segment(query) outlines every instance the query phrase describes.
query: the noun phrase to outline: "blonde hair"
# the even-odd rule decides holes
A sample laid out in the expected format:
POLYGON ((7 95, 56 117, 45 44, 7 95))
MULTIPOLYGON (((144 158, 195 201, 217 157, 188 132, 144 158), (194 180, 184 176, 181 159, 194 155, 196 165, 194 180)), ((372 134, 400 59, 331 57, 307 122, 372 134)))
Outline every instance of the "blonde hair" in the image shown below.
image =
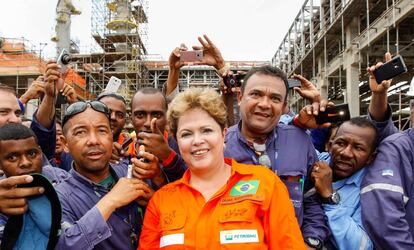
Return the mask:
POLYGON ((187 112, 191 110, 199 108, 207 112, 220 126, 222 130, 227 126, 227 112, 226 107, 220 95, 214 90, 210 88, 192 88, 178 94, 172 101, 169 106, 167 114, 168 122, 170 131, 176 138, 177 129, 179 118, 187 112))

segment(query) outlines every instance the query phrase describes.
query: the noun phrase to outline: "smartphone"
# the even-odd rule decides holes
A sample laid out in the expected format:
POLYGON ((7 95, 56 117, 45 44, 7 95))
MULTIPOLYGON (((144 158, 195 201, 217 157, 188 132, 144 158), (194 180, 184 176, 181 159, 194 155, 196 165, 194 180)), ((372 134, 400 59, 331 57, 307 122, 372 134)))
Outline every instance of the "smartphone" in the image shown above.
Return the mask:
POLYGON ((197 50, 193 51, 184 51, 180 52, 180 61, 185 62, 189 62, 202 61, 203 57, 203 51, 201 50, 197 50))
POLYGON ((58 107, 61 105, 69 103, 67 101, 67 98, 64 96, 63 95, 60 91, 57 96, 55 105, 58 107))
POLYGON ((123 142, 121 146, 124 151, 128 149, 129 145, 133 142, 133 138, 131 137, 129 138, 125 141, 123 142))
POLYGON ((121 79, 118 78, 112 75, 106 86, 103 92, 116 93, 118 90, 121 84, 121 79))
POLYGON ((407 72, 407 68, 402 57, 398 55, 382 65, 382 66, 376 69, 373 73, 375 77, 378 84, 380 84, 385 80, 389 80, 403 73, 407 72))
POLYGON ((349 106, 346 102, 345 104, 340 104, 333 107, 327 107, 324 112, 319 112, 319 114, 315 117, 317 125, 318 124, 323 124, 328 122, 331 123, 343 122, 344 121, 350 120, 350 115, 349 106))
POLYGON ((67 50, 66 49, 62 49, 62 50, 56 61, 61 67, 60 71, 62 74, 66 72, 67 68, 67 66, 70 62, 71 61, 71 57, 67 50))
POLYGON ((301 81, 297 79, 293 78, 289 78, 291 79, 288 79, 288 85, 289 89, 293 89, 295 87, 301 87, 301 81))

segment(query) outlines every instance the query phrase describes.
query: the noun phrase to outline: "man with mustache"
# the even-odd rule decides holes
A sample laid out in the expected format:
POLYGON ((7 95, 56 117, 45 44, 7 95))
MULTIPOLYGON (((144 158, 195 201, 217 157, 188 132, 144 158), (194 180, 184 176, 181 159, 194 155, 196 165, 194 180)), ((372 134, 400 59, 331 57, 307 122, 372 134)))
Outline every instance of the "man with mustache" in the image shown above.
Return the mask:
POLYGON ((305 196, 311 195, 315 190, 321 198, 323 206, 332 235, 325 245, 328 249, 373 249, 372 243, 362 224, 361 214, 360 191, 361 183, 367 170, 366 166, 374 160, 376 152, 376 146, 379 134, 373 123, 362 117, 356 117, 341 124, 333 138, 329 143, 330 162, 320 161, 315 164, 312 171, 311 177, 315 184, 315 189, 308 192, 305 196))
POLYGON ((238 102, 240 107, 241 121, 227 130, 225 156, 246 164, 264 165, 271 169, 283 180, 288 189, 305 242, 312 248, 321 248, 328 234, 329 230, 325 222, 323 210, 318 200, 314 197, 304 198, 303 194, 310 188, 309 174, 314 163, 317 159, 315 150, 308 135, 300 128, 290 125, 279 124, 279 120, 286 107, 288 86, 286 74, 278 68, 270 66, 263 66, 249 71, 245 77, 241 87, 241 91, 238 97, 238 102))
POLYGON ((152 164, 151 168, 143 165, 143 177, 151 179, 161 174, 161 166, 164 173, 165 173, 169 181, 173 181, 182 177, 182 175, 186 169, 185 163, 184 162, 179 154, 178 145, 174 138, 168 134, 166 130, 167 122, 166 116, 167 108, 167 101, 163 94, 158 90, 153 88, 143 88, 136 92, 131 102, 131 121, 134 127, 137 137, 135 148, 137 149, 143 146, 145 151, 155 156, 161 164, 152 164))
POLYGON ((134 201, 140 198, 147 198, 152 194, 147 184, 138 178, 124 178, 127 174, 127 167, 122 165, 113 167, 108 163, 112 155, 113 139, 109 118, 109 110, 106 105, 98 101, 91 102, 76 102, 67 108, 62 122, 65 144, 74 159, 70 173, 72 177, 60 185, 56 189, 62 205, 62 232, 56 249, 136 249, 142 222, 142 208, 134 201))

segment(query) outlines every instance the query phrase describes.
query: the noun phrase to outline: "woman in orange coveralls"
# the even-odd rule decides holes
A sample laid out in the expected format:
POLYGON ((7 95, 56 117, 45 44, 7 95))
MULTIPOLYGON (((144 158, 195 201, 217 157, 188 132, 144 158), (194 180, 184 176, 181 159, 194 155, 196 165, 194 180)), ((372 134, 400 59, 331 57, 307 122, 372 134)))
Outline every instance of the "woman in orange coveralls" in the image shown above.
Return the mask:
POLYGON ((286 187, 278 177, 265 167, 241 164, 231 159, 224 158, 224 141, 226 130, 226 108, 220 97, 214 90, 202 89, 189 89, 175 97, 169 108, 168 115, 170 131, 176 138, 183 158, 189 168, 182 178, 165 186, 155 193, 147 207, 139 245, 139 249, 263 249, 305 249, 302 237, 286 187))

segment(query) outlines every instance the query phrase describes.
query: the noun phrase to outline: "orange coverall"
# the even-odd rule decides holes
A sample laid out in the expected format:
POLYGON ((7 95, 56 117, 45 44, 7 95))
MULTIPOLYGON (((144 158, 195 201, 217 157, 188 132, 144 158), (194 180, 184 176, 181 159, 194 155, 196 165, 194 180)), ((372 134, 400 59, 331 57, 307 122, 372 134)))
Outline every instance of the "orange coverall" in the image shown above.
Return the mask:
POLYGON ((226 185, 206 202, 201 193, 194 189, 189 184, 190 173, 188 169, 181 179, 165 186, 155 193, 147 207, 138 249, 225 249, 296 249, 305 249, 303 238, 286 188, 282 181, 273 173, 265 167, 241 164, 231 159, 225 159, 226 163, 232 166, 231 175, 226 185))

